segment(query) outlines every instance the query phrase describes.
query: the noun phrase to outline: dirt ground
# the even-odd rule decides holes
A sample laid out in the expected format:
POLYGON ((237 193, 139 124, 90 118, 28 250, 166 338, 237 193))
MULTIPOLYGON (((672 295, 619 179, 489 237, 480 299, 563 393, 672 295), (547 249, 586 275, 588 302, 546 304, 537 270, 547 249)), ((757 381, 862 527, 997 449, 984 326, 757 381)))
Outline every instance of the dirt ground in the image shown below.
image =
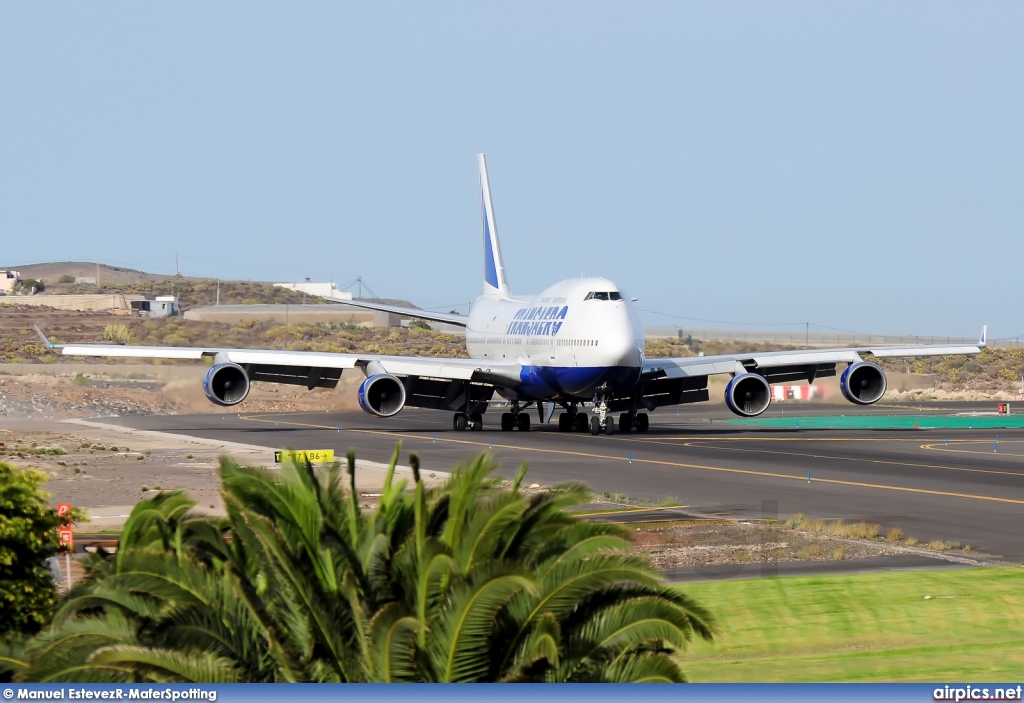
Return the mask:
MULTIPOLYGON (((56 376, 30 373, 25 375, 0 375, 0 417, 58 419, 147 414, 220 413, 224 411, 208 401, 202 393, 201 382, 205 368, 197 367, 183 378, 167 381, 144 378, 127 379, 106 377, 103 366, 97 366, 95 373, 56 376)), ((355 407, 355 393, 362 376, 356 373, 344 374, 338 389, 315 389, 311 391, 298 387, 254 384, 248 398, 231 410, 240 412, 281 411, 319 411, 349 409, 355 407)), ((139 376, 146 376, 145 367, 140 367, 139 376)))
MULTIPOLYGON (((218 466, 221 457, 227 456, 245 465, 274 467, 273 452, 266 448, 115 427, 88 421, 0 417, 0 460, 17 466, 38 468, 50 476, 44 489, 50 494, 52 503, 67 502, 86 511, 90 519, 76 528, 82 532, 120 529, 136 502, 163 490, 184 490, 197 502, 196 511, 220 514, 223 509, 219 496, 218 466)), ((381 488, 386 474, 386 464, 357 460, 356 485, 366 505, 370 505, 381 488)), ((448 474, 432 472, 423 478, 429 486, 442 481, 448 474)), ((401 465, 396 472, 397 477, 411 479, 411 469, 401 465)))
POLYGON ((909 549, 901 546, 874 540, 841 538, 789 528, 783 524, 770 524, 717 520, 701 520, 634 526, 634 543, 643 551, 649 554, 657 567, 705 566, 738 563, 767 563, 781 561, 823 561, 853 559, 904 553, 927 553, 920 549, 909 549))

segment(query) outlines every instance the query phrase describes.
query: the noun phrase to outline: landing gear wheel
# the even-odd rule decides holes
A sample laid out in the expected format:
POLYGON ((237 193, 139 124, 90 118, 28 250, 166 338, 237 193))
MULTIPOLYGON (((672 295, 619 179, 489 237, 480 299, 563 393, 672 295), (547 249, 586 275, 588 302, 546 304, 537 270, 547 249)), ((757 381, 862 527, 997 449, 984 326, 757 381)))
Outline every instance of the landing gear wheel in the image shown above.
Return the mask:
POLYGON ((643 433, 648 432, 649 428, 649 418, 647 413, 638 413, 636 420, 636 427, 637 431, 643 433))
POLYGON ((456 413, 453 418, 453 429, 457 431, 464 431, 467 427, 467 419, 465 414, 461 413, 456 413))
POLYGON ((634 416, 630 413, 621 413, 619 420, 619 428, 622 433, 629 433, 633 429, 634 421, 634 416))
POLYGON ((511 413, 504 413, 501 415, 500 426, 502 431, 512 431, 515 426, 515 416, 511 413))
POLYGON ((561 413, 558 418, 558 428, 560 432, 567 432, 571 431, 573 424, 573 417, 568 413, 561 413))
POLYGON ((518 430, 522 432, 526 432, 530 430, 530 417, 526 412, 520 413, 516 419, 516 423, 518 430))
POLYGON ((606 435, 611 436, 615 434, 615 421, 612 415, 608 415, 606 418, 606 422, 605 431, 606 435))
POLYGON ((590 433, 595 436, 599 434, 601 429, 600 420, 596 417, 592 417, 590 421, 590 433))
POLYGON ((584 412, 580 412, 575 416, 574 423, 574 427, 575 431, 580 432, 587 432, 589 424, 587 416, 584 412))
POLYGON ((474 413, 469 417, 472 422, 472 429, 475 431, 482 431, 483 427, 483 422, 481 413, 474 413))

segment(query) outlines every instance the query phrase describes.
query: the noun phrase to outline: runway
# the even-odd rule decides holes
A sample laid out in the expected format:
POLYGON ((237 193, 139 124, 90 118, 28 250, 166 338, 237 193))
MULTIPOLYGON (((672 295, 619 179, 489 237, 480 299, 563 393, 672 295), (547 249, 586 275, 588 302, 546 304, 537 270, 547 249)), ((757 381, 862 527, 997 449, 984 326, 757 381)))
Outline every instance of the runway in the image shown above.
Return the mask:
MULTIPOLYGON (((528 433, 499 431, 496 411, 487 412, 483 432, 455 432, 448 413, 410 409, 389 420, 375 419, 359 411, 331 413, 274 413, 107 418, 103 421, 133 427, 264 446, 269 448, 332 449, 341 455, 353 446, 362 458, 387 462, 397 441, 403 442, 403 459, 410 452, 418 453, 425 471, 444 471, 484 450, 492 452, 501 465, 501 474, 512 475, 523 461, 530 465, 528 481, 546 484, 580 480, 596 490, 649 499, 671 497, 689 513, 744 519, 783 518, 799 512, 815 518, 878 522, 884 531, 894 527, 922 541, 951 540, 1016 562, 1024 559, 1024 429, 877 430, 755 429, 724 424, 732 416, 721 406, 706 405, 652 414, 650 433, 607 436, 558 432, 555 423, 535 427, 528 433)), ((994 404, 934 403, 920 405, 851 406, 786 404, 786 415, 912 414, 933 415, 994 410, 994 404)))

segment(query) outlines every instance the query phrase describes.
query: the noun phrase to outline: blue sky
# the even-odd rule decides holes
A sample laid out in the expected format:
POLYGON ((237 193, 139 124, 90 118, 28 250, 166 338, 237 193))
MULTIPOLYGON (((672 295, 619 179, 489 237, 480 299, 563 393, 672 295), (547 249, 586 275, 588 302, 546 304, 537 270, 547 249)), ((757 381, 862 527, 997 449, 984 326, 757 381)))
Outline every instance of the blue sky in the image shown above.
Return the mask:
MULTIPOLYGON (((531 293, 567 275, 608 275, 650 310, 684 317, 773 327, 805 321, 851 331, 971 336, 986 321, 993 337, 1024 334, 1020 281, 1024 268, 1024 4, 1005 2, 645 2, 499 2, 0 3, 0 265, 55 260, 94 260, 171 273, 177 251, 184 274, 260 280, 350 280, 361 274, 379 295, 408 298, 428 308, 467 302, 480 292, 482 259, 475 153, 486 152, 508 277, 514 293, 531 293)), ((645 324, 725 326, 646 313, 645 324)))

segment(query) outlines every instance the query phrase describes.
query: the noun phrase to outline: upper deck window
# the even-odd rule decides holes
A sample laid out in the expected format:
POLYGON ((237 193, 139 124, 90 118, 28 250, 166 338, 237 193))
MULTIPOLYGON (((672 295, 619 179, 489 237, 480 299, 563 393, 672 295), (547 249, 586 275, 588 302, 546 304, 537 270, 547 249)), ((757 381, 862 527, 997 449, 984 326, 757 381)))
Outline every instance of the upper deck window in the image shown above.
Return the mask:
POLYGON ((588 293, 584 300, 601 300, 605 301, 612 300, 621 300, 622 298, 621 294, 615 290, 610 292, 592 292, 588 293))

